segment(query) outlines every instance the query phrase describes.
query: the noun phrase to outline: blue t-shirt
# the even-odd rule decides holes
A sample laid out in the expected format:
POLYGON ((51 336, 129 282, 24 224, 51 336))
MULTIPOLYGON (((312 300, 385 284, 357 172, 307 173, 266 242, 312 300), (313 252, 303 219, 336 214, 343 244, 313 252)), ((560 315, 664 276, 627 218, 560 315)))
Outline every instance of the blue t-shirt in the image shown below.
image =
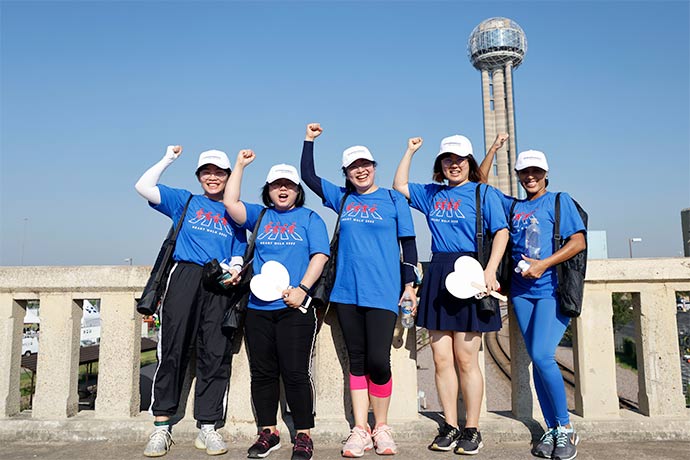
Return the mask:
MULTIPOLYGON (((436 253, 441 252, 447 253, 460 252, 477 252, 476 237, 476 188, 479 184, 472 182, 468 182, 462 185, 453 187, 436 183, 426 184, 408 183, 408 188, 410 196, 410 205, 424 214, 432 236, 432 252, 436 253)), ((480 198, 482 202, 482 212, 483 228, 489 230, 492 234, 508 226, 502 206, 501 199, 495 188, 484 185, 480 191, 480 198)))
MULTIPOLYGON (((539 230, 536 238, 539 242, 539 259, 545 259, 553 254, 553 239, 555 220, 555 193, 548 192, 535 200, 517 200, 512 215, 512 223, 509 228, 512 246, 513 267, 522 259, 521 255, 529 256, 526 243, 528 227, 534 222, 539 230)), ((521 296, 528 298, 555 298, 557 279, 554 266, 544 272, 537 280, 524 278, 519 274, 513 274, 510 291, 511 297, 521 296)), ((585 232, 585 226, 570 196, 566 193, 560 193, 560 233, 564 240, 578 232, 585 232)), ((504 195, 503 204, 506 215, 509 215, 514 198, 504 195)))
MULTIPOLYGON (((214 201, 203 195, 194 195, 190 202, 181 228, 176 243, 173 260, 178 261, 191 262, 202 266, 215 258, 220 262, 229 261, 232 256, 243 256, 246 248, 246 232, 238 227, 228 215, 222 202, 214 201)), ((172 188, 158 184, 162 203, 156 205, 149 203, 151 207, 169 217, 173 220, 173 224, 177 225, 186 202, 191 194, 188 190, 172 188)))
MULTIPOLYGON (((340 223, 340 233, 336 269, 336 279, 331 295, 331 301, 335 302, 389 310, 397 314, 401 286, 399 237, 411 237, 415 235, 410 209, 403 195, 396 191, 382 188, 378 188, 375 192, 361 195, 355 192, 347 196, 340 223)), ((346 189, 322 179, 322 186, 324 197, 324 205, 338 212, 346 189)))
MULTIPOLYGON (((307 269, 312 255, 319 253, 330 255, 328 234, 325 223, 317 213, 307 208, 297 207, 284 212, 269 207, 262 218, 255 240, 254 258, 252 267, 255 275, 260 274, 263 264, 268 261, 276 261, 284 265, 290 276, 290 285, 294 287, 299 285, 307 269)), ((276 310, 288 307, 282 299, 270 302, 262 301, 251 294, 248 307, 259 310, 276 310)), ((252 231, 264 206, 243 202, 246 209, 247 219, 242 228, 252 231)))

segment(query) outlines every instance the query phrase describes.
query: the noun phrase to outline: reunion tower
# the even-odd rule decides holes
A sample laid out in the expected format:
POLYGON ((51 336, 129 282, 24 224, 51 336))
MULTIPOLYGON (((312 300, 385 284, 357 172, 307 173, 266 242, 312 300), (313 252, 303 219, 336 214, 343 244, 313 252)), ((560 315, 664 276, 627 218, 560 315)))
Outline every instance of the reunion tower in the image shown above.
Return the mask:
POLYGON ((517 23, 507 18, 495 17, 483 21, 473 30, 468 41, 468 56, 473 66, 481 72, 485 143, 486 150, 492 145, 497 133, 509 133, 509 139, 496 154, 495 165, 488 178, 489 183, 509 195, 518 197, 518 181, 514 171, 517 147, 516 141, 512 73, 522 62, 527 50, 527 42, 525 34, 517 23))

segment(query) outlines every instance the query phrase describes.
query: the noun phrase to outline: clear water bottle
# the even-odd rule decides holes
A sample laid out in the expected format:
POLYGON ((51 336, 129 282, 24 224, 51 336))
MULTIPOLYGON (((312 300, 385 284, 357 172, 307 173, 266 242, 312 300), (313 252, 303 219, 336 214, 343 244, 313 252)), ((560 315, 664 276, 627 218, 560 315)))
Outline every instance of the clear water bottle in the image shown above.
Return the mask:
POLYGON ((415 323, 415 319, 412 313, 412 306, 413 302, 407 293, 403 297, 401 304, 402 315, 401 320, 401 324, 404 329, 409 329, 413 327, 415 323))
POLYGON ((531 217, 529 225, 525 228, 526 236, 526 240, 525 245, 526 247, 527 257, 535 259, 539 259, 541 246, 540 245, 540 230, 538 222, 535 217, 531 217))

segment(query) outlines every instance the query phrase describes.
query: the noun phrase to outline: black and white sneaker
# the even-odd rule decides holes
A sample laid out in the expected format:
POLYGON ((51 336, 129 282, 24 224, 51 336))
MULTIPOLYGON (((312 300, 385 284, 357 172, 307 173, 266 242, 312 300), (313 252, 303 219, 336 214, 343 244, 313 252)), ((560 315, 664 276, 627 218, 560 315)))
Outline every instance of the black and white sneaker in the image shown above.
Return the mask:
POLYGON ((483 448, 483 444, 480 432, 475 428, 464 428, 457 442, 454 452, 455 454, 468 455, 474 455, 478 453, 481 448, 483 448))
POLYGON ((437 435, 428 447, 430 450, 439 451, 450 451, 456 446, 460 433, 459 429, 445 422, 439 429, 437 435))
POLYGON ((291 460, 311 460, 313 456, 313 442, 309 435, 305 433, 297 433, 294 444, 292 453, 291 460))
POLYGON ((531 451, 532 455, 543 458, 551 458, 554 448, 557 429, 553 427, 543 434, 538 442, 534 444, 534 445, 531 451))
POLYGON ((555 460, 571 460, 577 457, 577 453, 576 446, 580 440, 574 429, 566 429, 565 427, 559 426, 555 435, 555 445, 551 458, 555 460))
POLYGON ((279 433, 277 432, 272 432, 268 427, 260 432, 257 440, 248 450, 248 458, 264 458, 269 455, 273 451, 278 449, 281 447, 279 433))

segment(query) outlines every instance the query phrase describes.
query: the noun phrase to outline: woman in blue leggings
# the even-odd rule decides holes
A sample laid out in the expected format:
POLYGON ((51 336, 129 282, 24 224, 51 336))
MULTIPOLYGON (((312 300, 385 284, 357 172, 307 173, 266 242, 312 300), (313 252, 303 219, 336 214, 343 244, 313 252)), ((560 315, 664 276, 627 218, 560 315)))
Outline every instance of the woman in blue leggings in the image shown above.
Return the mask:
MULTIPOLYGON (((534 456, 562 460, 574 459, 577 454, 576 446, 579 440, 569 418, 564 382, 555 358, 555 351, 570 320, 561 313, 556 295, 557 279, 555 267, 586 248, 585 227, 573 201, 566 193, 560 193, 560 233, 567 243, 557 251, 553 251, 556 194, 546 190, 548 183, 547 174, 549 169, 545 155, 540 151, 531 150, 519 153, 515 169, 528 197, 522 201, 505 195, 503 202, 509 221, 514 266, 519 268, 522 272, 513 274, 510 289, 510 295, 519 327, 524 338, 527 350, 533 362, 533 375, 538 399, 548 429, 531 451, 534 456)), ((492 157, 488 155, 482 164, 482 170, 489 170, 492 157)))

